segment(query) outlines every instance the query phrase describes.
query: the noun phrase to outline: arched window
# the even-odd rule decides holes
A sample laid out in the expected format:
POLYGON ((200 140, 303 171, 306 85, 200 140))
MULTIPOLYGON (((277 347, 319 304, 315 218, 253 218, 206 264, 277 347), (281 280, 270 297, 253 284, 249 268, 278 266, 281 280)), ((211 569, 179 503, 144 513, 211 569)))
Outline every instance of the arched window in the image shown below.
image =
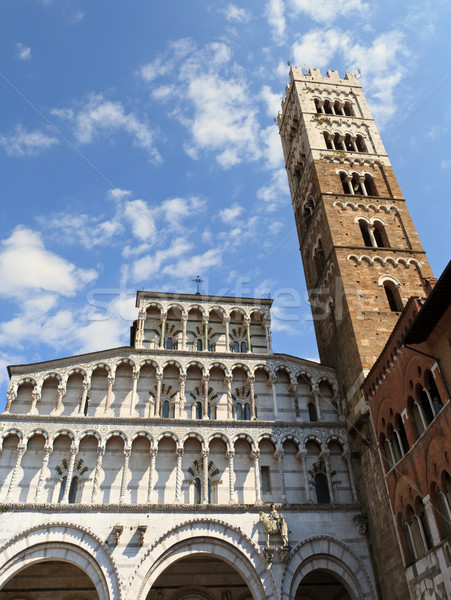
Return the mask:
POLYGON ((365 176, 364 183, 366 191, 366 195, 371 196, 377 196, 377 190, 374 182, 374 178, 371 175, 367 174, 365 176))
POLYGON ((173 349, 173 339, 172 337, 168 337, 166 341, 166 349, 173 349))
POLYGON ((90 398, 88 395, 86 398, 85 404, 83 410, 84 416, 88 416, 88 412, 89 406, 90 398))
POLYGON ((242 404, 237 404, 236 409, 236 416, 237 420, 242 420, 243 418, 243 413, 242 404))
POLYGON ((196 347, 197 351, 202 351, 203 349, 203 343, 201 338, 197 339, 196 347))
POLYGON ((443 406, 440 395, 437 388, 432 372, 428 370, 426 373, 426 379, 428 383, 429 388, 429 392, 436 415, 440 410, 441 410, 443 406))
POLYGON ((350 101, 346 101, 344 104, 343 109, 345 115, 348 116, 354 116, 354 110, 352 105, 350 101))
POLYGON ((317 500, 317 504, 330 504, 330 495, 327 478, 325 474, 321 473, 317 473, 315 476, 315 485, 317 500))
POLYGON ((163 402, 162 409, 162 417, 165 418, 169 418, 169 400, 168 402, 167 400, 163 402))
POLYGON ((194 503, 197 504, 201 504, 202 502, 202 486, 201 481, 199 477, 196 477, 194 481, 194 503))
POLYGON ((309 226, 314 208, 314 203, 313 201, 310 197, 305 203, 303 209, 303 216, 305 223, 306 229, 309 226))
POLYGON ((246 420, 250 420, 250 407, 249 403, 245 403, 244 408, 244 419, 246 420))
POLYGON ((423 414, 425 418, 427 426, 432 422, 435 416, 432 410, 427 393, 426 393, 425 389, 418 385, 417 392, 417 396, 419 400, 423 414))
POLYGON ((415 550, 414 550, 412 534, 411 529, 411 524, 406 521, 405 517, 400 514, 398 516, 398 525, 402 532, 403 536, 403 540, 405 544, 406 556, 405 556, 407 564, 412 564, 416 559, 415 550))
POLYGON ((390 247, 384 225, 379 221, 375 221, 373 225, 373 233, 375 241, 377 246, 382 248, 386 247, 390 247))
POLYGON ((333 112, 333 108, 330 101, 329 100, 325 100, 324 103, 324 113, 329 115, 334 114, 333 112))
POLYGON ((391 446, 392 451, 394 456, 394 460, 397 462, 401 459, 403 455, 401 449, 399 445, 398 439, 394 431, 392 426, 390 425, 387 430, 391 446))
POLYGON ((395 418, 396 427, 400 438, 402 447, 401 450, 403 455, 407 453, 410 448, 406 432, 402 418, 398 413, 395 418))
POLYGON ((234 341, 233 346, 233 352, 238 353, 239 353, 240 349, 239 351, 239 343, 238 341, 234 341))
POLYGON ((441 519, 441 536, 443 540, 446 537, 451 537, 451 521, 449 517, 451 512, 449 507, 451 506, 451 480, 450 476, 447 472, 442 478, 442 485, 440 490, 437 490, 437 504, 441 519))
POLYGON ((352 186, 350 178, 345 172, 340 172, 340 178, 342 185, 344 194, 348 195, 353 194, 352 186))
POLYGON ((360 135, 358 135, 355 142, 357 149, 360 152, 367 152, 367 149, 366 144, 364 138, 360 135))
POLYGON ((319 113, 323 113, 323 102, 316 98, 314 100, 316 111, 319 113))
POLYGON ((336 115, 340 115, 343 116, 344 114, 343 108, 343 104, 339 101, 337 99, 334 104, 334 110, 336 115))
POLYGON ((364 195, 364 193, 363 189, 361 185, 361 178, 359 174, 353 172, 352 177, 351 184, 352 186, 352 190, 355 195, 364 195))
POLYGON ((241 353, 246 353, 247 351, 247 345, 245 341, 242 341, 241 344, 241 353))
POLYGON ((362 235, 364 243, 366 247, 373 247, 373 245, 369 230, 369 225, 367 221, 361 218, 358 222, 362 235))
POLYGON ((418 404, 414 400, 410 395, 407 402, 408 411, 409 409, 412 416, 415 425, 416 433, 418 437, 425 431, 425 429, 418 404))
POLYGON ((423 535, 421 535, 421 539, 423 543, 424 553, 433 548, 433 544, 428 521, 425 511, 424 505, 421 499, 418 497, 416 504, 416 515, 418 522, 419 526, 422 530, 423 535))
POLYGON ((64 496, 66 486, 67 482, 67 476, 63 476, 61 483, 58 499, 58 503, 60 503, 62 500, 64 496))
POLYGON ((68 500, 69 504, 74 504, 76 501, 76 497, 78 486, 78 477, 74 476, 72 479, 69 491, 68 500))
POLYGON ((356 146, 354 141, 350 134, 346 134, 344 141, 345 147, 346 147, 346 151, 354 151, 356 150, 356 146))
POLYGON ((390 448, 389 443, 384 434, 381 432, 380 439, 380 448, 381 448, 384 460, 384 465, 386 471, 390 470, 393 466, 392 454, 390 448))
POLYGON ((386 281, 383 284, 388 303, 391 311, 394 312, 401 312, 403 308, 401 299, 398 290, 392 282, 386 281))
POLYGON ((310 422, 314 422, 318 421, 318 417, 316 408, 315 404, 311 403, 309 403, 308 406, 308 410, 309 418, 310 422))
POLYGON ((199 401, 197 401, 195 407, 195 418, 198 419, 202 419, 202 403, 199 401))
POLYGON ((333 143, 331 140, 328 132, 324 132, 323 134, 327 149, 332 150, 334 149, 333 143))

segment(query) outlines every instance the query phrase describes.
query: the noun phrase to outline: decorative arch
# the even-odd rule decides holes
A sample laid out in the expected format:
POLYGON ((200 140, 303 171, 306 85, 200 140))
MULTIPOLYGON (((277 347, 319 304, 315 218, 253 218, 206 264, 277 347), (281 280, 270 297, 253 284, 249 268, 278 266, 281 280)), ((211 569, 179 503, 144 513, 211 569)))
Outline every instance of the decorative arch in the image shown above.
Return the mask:
POLYGON ((290 600, 295 597, 297 589, 303 578, 314 570, 321 569, 328 571, 339 579, 347 588, 353 600, 375 600, 376 596, 373 584, 363 562, 353 550, 342 541, 327 535, 321 535, 308 538, 299 543, 292 551, 282 579, 282 600, 290 600))
POLYGON ((40 429, 34 429, 27 434, 24 438, 23 443, 27 445, 28 441, 34 436, 37 435, 41 435, 45 438, 45 442, 47 446, 49 442, 49 437, 47 432, 43 429, 39 428, 40 429))
POLYGON ((73 564, 85 572, 96 586, 97 592, 100 600, 122 600, 119 573, 115 563, 103 541, 87 528, 69 523, 61 523, 56 522, 31 527, 12 538, 0 548, 0 587, 24 568, 46 560, 59 560, 73 564))
POLYGON ((256 544, 238 528, 217 519, 210 519, 206 518, 187 521, 169 530, 156 540, 144 555, 131 577, 126 596, 138 600, 144 600, 150 591, 153 584, 164 570, 175 562, 189 555, 205 553, 213 555, 223 560, 235 568, 247 583, 254 598, 264 598, 268 600, 276 600, 278 596, 277 586, 271 573, 267 568, 267 563, 256 544))
POLYGON ((398 288, 400 288, 401 284, 398 279, 390 275, 383 275, 379 277, 378 284, 379 286, 383 286, 385 282, 390 282, 398 288))

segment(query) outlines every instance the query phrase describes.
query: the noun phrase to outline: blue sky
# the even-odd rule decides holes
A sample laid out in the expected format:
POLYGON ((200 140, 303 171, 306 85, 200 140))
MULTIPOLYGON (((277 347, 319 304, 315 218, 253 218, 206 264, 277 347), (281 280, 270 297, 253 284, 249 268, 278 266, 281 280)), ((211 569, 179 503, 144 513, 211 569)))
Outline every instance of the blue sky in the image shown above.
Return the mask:
POLYGON ((435 275, 439 275, 449 259, 451 150, 450 57, 450 4, 444 0, 409 2, 346 0, 286 0, 129 2, 54 0, 18 0, 2 3, 0 18, 0 219, 0 397, 5 398, 8 364, 29 363, 128 343, 136 289, 194 292, 193 276, 202 275, 205 293, 274 297, 273 334, 274 350, 314 359, 317 353, 275 117, 288 79, 288 63, 301 66, 360 72, 361 81, 435 275))

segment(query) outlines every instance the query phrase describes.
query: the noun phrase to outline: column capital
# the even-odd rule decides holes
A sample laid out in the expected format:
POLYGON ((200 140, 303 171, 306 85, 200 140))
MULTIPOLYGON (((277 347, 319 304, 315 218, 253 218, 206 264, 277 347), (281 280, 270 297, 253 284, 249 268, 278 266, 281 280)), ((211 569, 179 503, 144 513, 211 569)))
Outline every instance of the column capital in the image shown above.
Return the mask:
POLYGON ((130 458, 131 452, 131 448, 129 447, 125 447, 124 450, 124 457, 126 458, 130 458))
MULTIPOLYGON (((109 375, 107 379, 108 383, 109 386, 113 386, 115 381, 115 377, 113 375, 109 375)), ((86 385, 89 386, 88 382, 86 382, 86 385)), ((83 382, 83 387, 85 384, 85 382, 83 382)), ((86 389, 88 389, 87 387, 86 389)))
POLYGON ((234 458, 235 454, 235 452, 233 451, 226 451, 225 456, 228 460, 232 460, 234 458))
POLYGON ((184 454, 184 449, 181 447, 180 447, 176 449, 176 455, 178 458, 182 458, 184 454))
POLYGON ((252 386, 255 382, 255 375, 253 374, 249 374, 247 378, 247 379, 252 386))
POLYGON ((224 323, 230 323, 230 317, 229 315, 225 315, 223 318, 224 323))
POLYGON ((70 452, 72 456, 76 455, 78 452, 78 445, 74 442, 73 442, 70 447, 70 452))
POLYGON ((158 448, 154 447, 151 447, 149 451, 149 453, 151 456, 152 457, 156 457, 158 453, 158 448))
POLYGON ((104 456, 105 452, 105 446, 98 446, 97 451, 97 457, 99 458, 104 456))
POLYGON ((298 451, 296 455, 296 458, 303 460, 307 457, 307 453, 308 454, 306 449, 302 449, 298 451))
POLYGON ((163 379, 163 373, 159 372, 156 373, 156 378, 158 382, 161 382, 163 379))
POLYGON ((138 319, 141 320, 145 320, 147 315, 147 311, 141 308, 138 313, 138 319))
POLYGON ((253 461, 257 461, 260 455, 260 451, 258 450, 252 450, 250 454, 250 457, 253 461))
POLYGON ((132 379, 134 380, 138 380, 139 378, 139 370, 133 370, 132 375, 132 379))
POLYGON ((187 376, 186 373, 181 373, 179 376, 179 381, 180 385, 181 383, 185 383, 186 381, 187 376))
POLYGON ((202 449, 201 453, 201 457, 204 459, 209 457, 209 449, 202 449))
POLYGON ((249 325, 250 325, 251 321, 251 318, 247 315, 245 315, 243 319, 244 324, 249 325))

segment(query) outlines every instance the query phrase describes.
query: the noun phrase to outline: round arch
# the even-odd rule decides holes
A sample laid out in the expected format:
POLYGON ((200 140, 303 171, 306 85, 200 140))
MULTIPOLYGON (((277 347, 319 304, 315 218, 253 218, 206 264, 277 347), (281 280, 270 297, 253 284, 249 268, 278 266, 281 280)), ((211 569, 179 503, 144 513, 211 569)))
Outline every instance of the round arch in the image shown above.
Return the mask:
POLYGON ((234 567, 246 582, 254 600, 276 600, 278 596, 277 588, 272 575, 267 568, 267 564, 258 547, 240 530, 222 521, 214 519, 200 519, 188 521, 164 533, 149 549, 132 575, 126 597, 130 600, 145 600, 157 578, 171 565, 180 559, 197 554, 208 554, 220 559, 234 567))
POLYGON ((353 600, 375 600, 376 596, 372 582, 366 569, 360 558, 343 542, 331 536, 316 536, 300 542, 291 552, 290 559, 283 576, 281 600, 291 600, 295 598, 298 587, 306 575, 318 569, 324 570, 332 574, 343 583, 353 600))
POLYGON ((89 576, 97 591, 100 600, 121 600, 118 570, 102 540, 86 528, 72 525, 68 523, 51 523, 29 528, 13 538, 0 548, 0 589, 13 577, 25 568, 44 561, 60 561, 73 564, 89 576))

